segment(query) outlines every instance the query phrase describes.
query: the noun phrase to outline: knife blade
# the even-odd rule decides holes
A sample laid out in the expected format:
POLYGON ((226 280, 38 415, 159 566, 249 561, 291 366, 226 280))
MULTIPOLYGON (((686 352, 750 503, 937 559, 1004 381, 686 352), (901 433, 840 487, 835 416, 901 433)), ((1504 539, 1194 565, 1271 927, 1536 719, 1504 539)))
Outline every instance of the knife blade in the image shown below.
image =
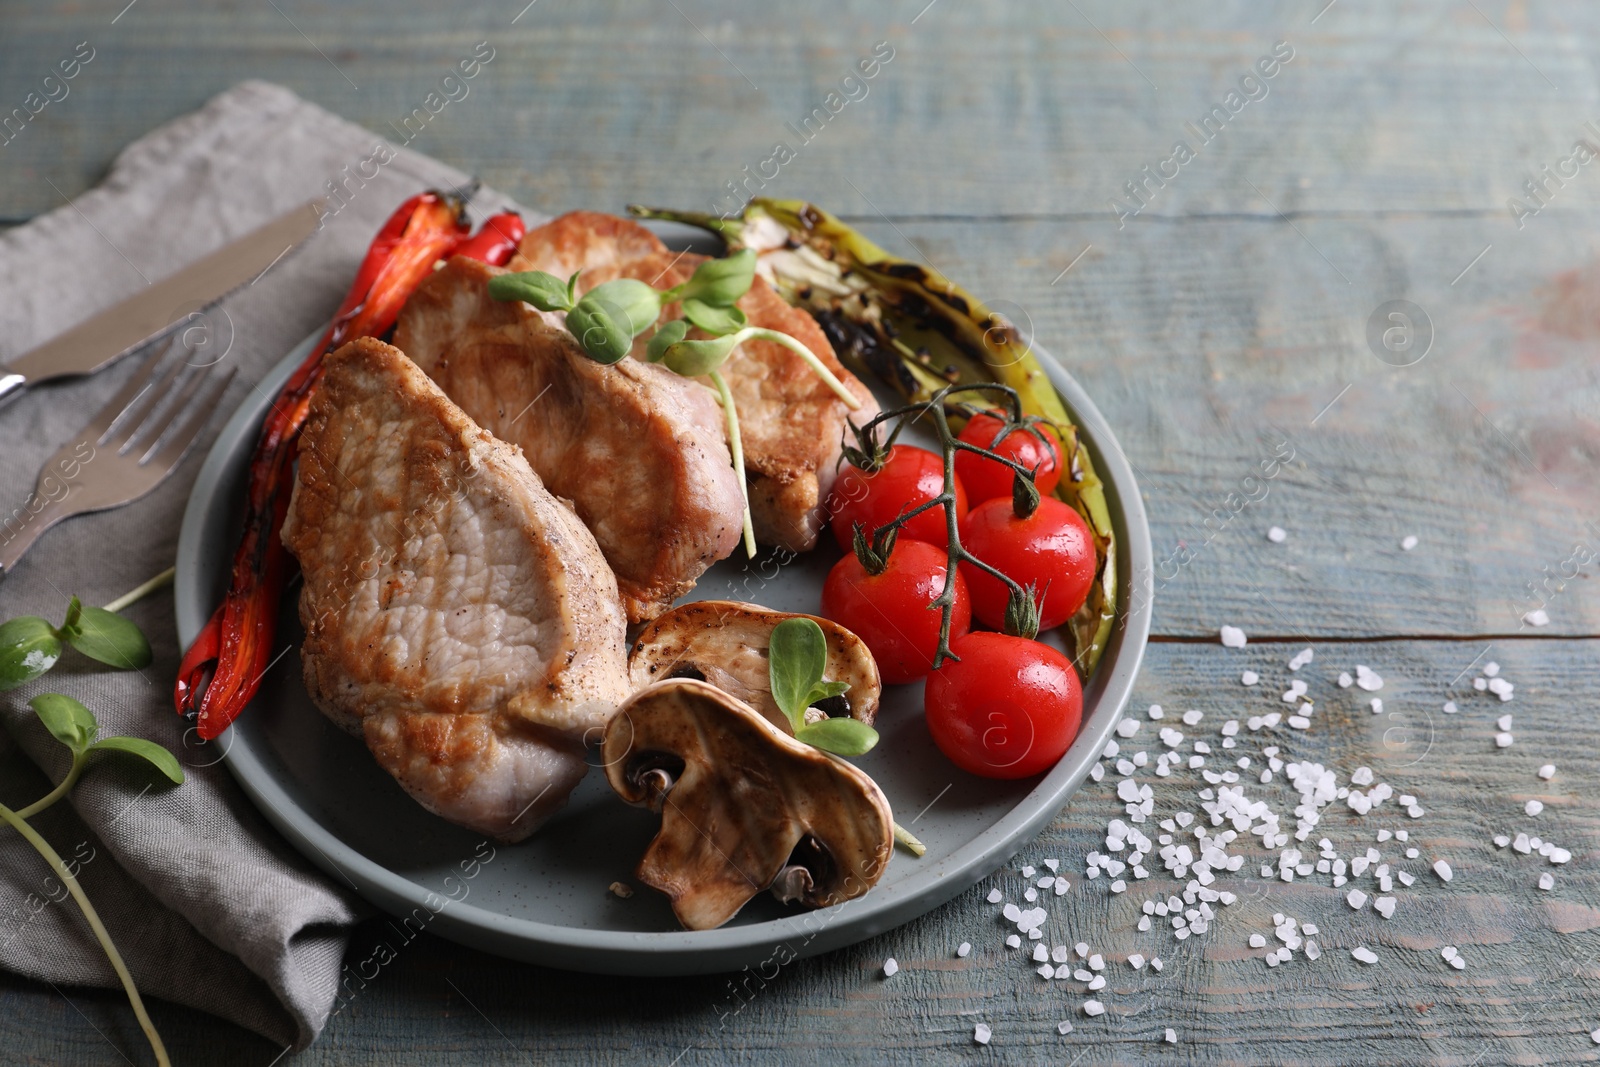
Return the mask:
POLYGON ((27 386, 62 376, 92 374, 122 356, 161 336, 187 319, 194 309, 212 304, 254 279, 317 230, 325 200, 320 198, 301 205, 95 315, 0 367, 0 399, 27 386))

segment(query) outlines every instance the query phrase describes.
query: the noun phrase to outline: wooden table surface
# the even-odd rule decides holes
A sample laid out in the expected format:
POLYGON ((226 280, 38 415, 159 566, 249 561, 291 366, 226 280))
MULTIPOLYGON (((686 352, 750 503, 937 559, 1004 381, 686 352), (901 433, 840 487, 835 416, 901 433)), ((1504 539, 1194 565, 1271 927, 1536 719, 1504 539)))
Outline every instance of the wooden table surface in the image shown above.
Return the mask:
MULTIPOLYGON (((0 109, 19 104, 57 56, 88 39, 97 55, 71 90, 0 151, 0 221, 16 225, 93 185, 120 146, 246 76, 270 79, 385 134, 476 41, 497 49, 487 77, 412 144, 541 208, 706 205, 759 164, 879 41, 894 51, 876 78, 784 166, 768 192, 809 198, 849 217, 892 251, 928 260, 1036 333, 1095 397, 1140 476, 1159 561, 1155 632, 1132 708, 1204 709, 1204 725, 1278 709, 1294 651, 1316 650, 1302 676, 1323 699, 1313 730, 1277 739, 1285 753, 1349 773, 1366 764, 1427 813, 1356 816, 1336 803, 1313 834, 1359 855, 1380 828, 1410 829, 1415 861, 1385 842, 1383 857, 1417 876, 1391 921, 1351 909, 1325 876, 1288 882, 1235 875, 1240 900, 1202 937, 1137 932, 1140 901, 1175 884, 1163 872, 1117 896, 1082 871, 1121 809, 1114 770, 1080 792, 1018 863, 1058 857, 1075 886, 1054 902, 1047 943, 1088 941, 1109 960, 1106 1016, 1086 1018, 1079 982, 1046 982, 1001 942, 1006 929, 984 897, 995 884, 1016 900, 1023 878, 1013 867, 924 918, 846 951, 791 965, 747 1001, 733 998, 727 976, 664 981, 598 978, 517 965, 422 936, 298 1057, 214 1018, 160 1002, 152 1010, 177 1063, 904 1063, 937 1062, 1441 1064, 1592 1062, 1600 1049, 1600 773, 1595 760, 1600 700, 1600 240, 1600 165, 1572 162, 1574 141, 1600 142, 1600 7, 1494 0, 1187 5, 1101 0, 765 5, 673 0, 664 5, 514 0, 478 5, 153 0, 39 5, 0 1, 0 109), (1269 969, 1246 941, 1280 912, 1318 924, 1325 955, 1269 969), (1368 324, 1385 303, 1404 300, 1424 310, 1413 348, 1390 351, 1368 324), (1563 867, 1494 847, 1493 835, 1536 833, 1573 853, 1563 867), (1381 716, 1331 679, 1360 662, 1386 678, 1381 716), (1517 688, 1505 705, 1470 681, 1491 660, 1517 688), (1231 102, 1226 95, 1273 49, 1293 55, 1231 102), (1294 452, 1274 479, 1245 482, 1264 456, 1294 452), (1242 652, 1216 643, 1225 622, 1253 635, 1242 652), (1513 712, 1515 745, 1497 749, 1495 718, 1513 712), (1131 952, 1165 957, 1161 974, 1128 967, 1131 952), (1428 868, 1439 857, 1454 867, 1447 886, 1428 868), (1381 957, 1369 967, 1349 956, 1362 943, 1381 957), (980 1021, 995 1034, 987 1050, 971 1041, 980 1021), (1443 945, 1458 947, 1466 969, 1446 966, 1443 945), (1547 627, 1522 622, 1542 604, 1547 627)), ((52 989, 0 974, 0 1059, 17 1063, 119 1063, 146 1053, 125 1002, 110 992, 52 989)), ((1157 818, 1200 808, 1187 770, 1154 783, 1157 818)), ((1128 750, 1160 747, 1147 720, 1128 750)), ((381 934, 361 929, 351 952, 365 953, 381 934)))

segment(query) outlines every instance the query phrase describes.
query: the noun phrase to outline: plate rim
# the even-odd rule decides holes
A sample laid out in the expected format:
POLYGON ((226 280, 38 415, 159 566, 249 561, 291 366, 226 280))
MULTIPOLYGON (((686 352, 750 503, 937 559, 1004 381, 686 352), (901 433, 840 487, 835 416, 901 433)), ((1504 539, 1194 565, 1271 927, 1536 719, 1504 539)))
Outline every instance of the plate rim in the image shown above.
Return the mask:
MULTIPOLYGON (((1105 491, 1119 543, 1120 602, 1110 641, 1088 688, 1096 700, 1074 743, 1062 760, 1003 816, 947 856, 895 883, 833 907, 762 922, 702 931, 617 931, 562 925, 515 917, 448 898, 370 859, 332 833, 285 791, 243 734, 230 726, 219 739, 229 771, 262 814, 316 867, 354 887, 357 894, 394 915, 425 908, 434 914, 429 927, 450 939, 513 959, 589 972, 665 976, 736 970, 789 945, 792 958, 801 958, 853 944, 931 911, 993 872, 1031 841, 1079 788, 1103 750, 1130 699, 1147 644, 1153 610, 1153 555, 1148 524, 1134 473, 1108 424, 1082 387, 1050 352, 1034 343, 1033 350, 1087 441, 1105 491), (429 906, 442 898, 448 902, 437 910, 429 906)), ((289 351, 232 413, 211 446, 186 503, 176 553, 175 607, 179 643, 187 648, 210 615, 199 580, 206 513, 229 474, 229 455, 243 436, 253 440, 265 411, 283 384, 324 332, 324 325, 289 351)))

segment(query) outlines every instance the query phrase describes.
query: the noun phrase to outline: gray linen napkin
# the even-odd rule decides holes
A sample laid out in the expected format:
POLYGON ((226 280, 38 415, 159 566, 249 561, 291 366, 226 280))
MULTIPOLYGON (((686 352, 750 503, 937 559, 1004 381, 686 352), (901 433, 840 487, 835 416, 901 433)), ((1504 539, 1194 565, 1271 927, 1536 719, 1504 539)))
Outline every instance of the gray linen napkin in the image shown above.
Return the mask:
MULTIPOLYGON (((38 817, 37 827, 64 856, 83 863, 79 875, 143 992, 210 1011, 286 1044, 304 1047, 320 1033, 334 999, 344 948, 361 905, 300 858, 251 806, 211 748, 198 745, 171 709, 170 692, 179 656, 170 593, 162 591, 127 611, 151 639, 155 663, 138 673, 105 671, 70 651, 50 674, 0 699, 0 800, 18 807, 36 799, 64 774, 71 760, 41 727, 25 701, 39 692, 67 692, 95 710, 105 734, 134 734, 162 743, 181 758, 188 782, 176 788, 133 762, 105 759, 83 777, 70 799, 38 817)), ((405 197, 426 188, 459 186, 463 174, 403 148, 369 180, 360 165, 383 139, 266 82, 245 82, 124 149, 101 186, 0 238, 0 361, 14 357, 85 317, 340 182, 344 204, 309 241, 208 317, 216 352, 231 331, 226 361, 239 371, 221 407, 229 412, 292 347, 332 314, 376 228, 405 197)), ((70 595, 103 605, 172 564, 181 513, 205 451, 224 419, 220 412, 182 467, 154 493, 120 510, 70 520, 45 534, 0 587, 0 618, 37 613, 58 622, 70 595)), ((118 987, 117 980, 78 912, 36 854, 14 833, 0 828, 0 965, 47 982, 118 987)), ((77 431, 134 369, 129 359, 95 377, 38 386, 0 409, 0 517, 26 502, 41 462, 77 431)), ((474 203, 479 212, 498 210, 505 200, 485 189, 474 203)), ((292 655, 273 669, 296 670, 292 655)))

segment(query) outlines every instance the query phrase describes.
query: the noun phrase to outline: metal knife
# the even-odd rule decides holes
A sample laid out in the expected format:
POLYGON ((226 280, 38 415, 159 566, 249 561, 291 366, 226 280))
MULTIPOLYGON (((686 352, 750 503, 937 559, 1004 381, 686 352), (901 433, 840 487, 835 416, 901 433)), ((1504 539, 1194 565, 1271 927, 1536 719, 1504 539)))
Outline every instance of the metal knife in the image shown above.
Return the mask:
POLYGON ((190 309, 213 303, 254 279, 318 229, 325 200, 319 199, 304 204, 147 287, 6 364, 0 366, 0 400, 38 382, 64 376, 92 374, 122 356, 158 338, 189 318, 190 309))

